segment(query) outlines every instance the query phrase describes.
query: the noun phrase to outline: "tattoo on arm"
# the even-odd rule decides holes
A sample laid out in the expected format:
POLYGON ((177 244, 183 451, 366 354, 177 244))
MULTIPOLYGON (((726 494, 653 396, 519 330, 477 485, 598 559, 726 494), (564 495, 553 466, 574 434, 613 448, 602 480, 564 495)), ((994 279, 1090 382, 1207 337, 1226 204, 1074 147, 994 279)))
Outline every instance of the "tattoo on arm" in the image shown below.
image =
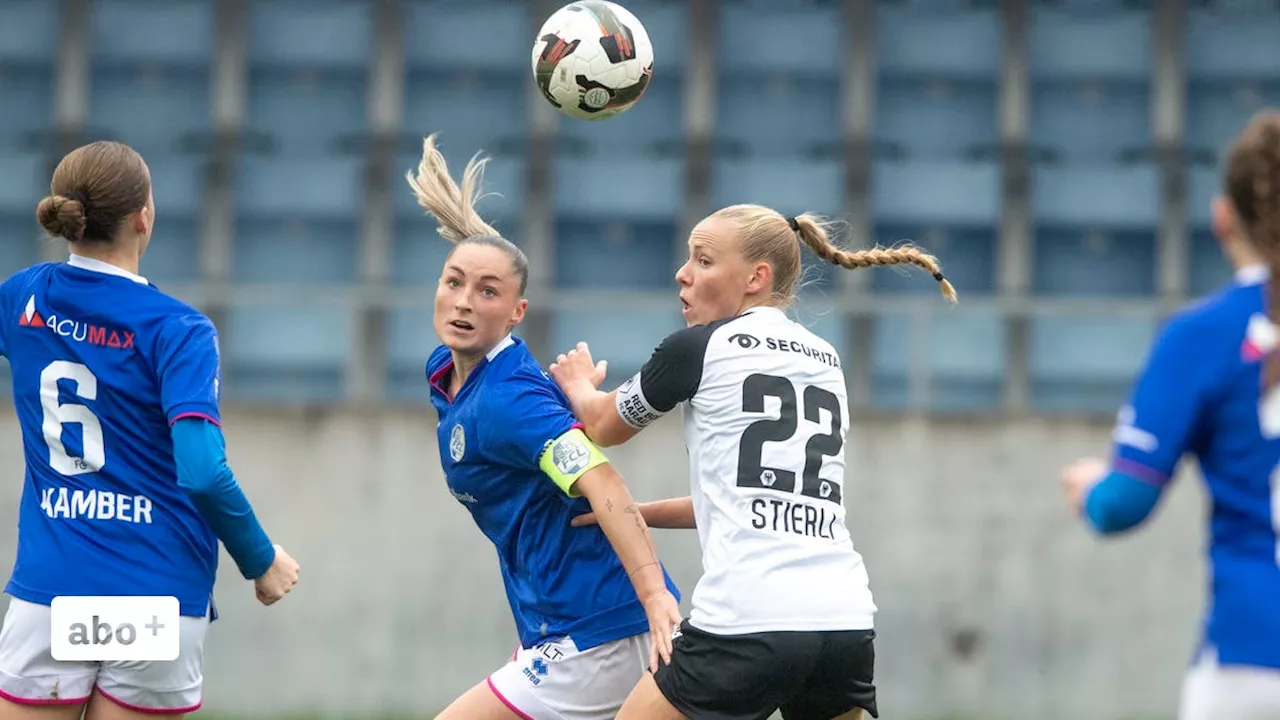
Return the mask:
POLYGON ((606 509, 611 512, 613 509, 613 504, 611 500, 607 499, 606 500, 606 509))

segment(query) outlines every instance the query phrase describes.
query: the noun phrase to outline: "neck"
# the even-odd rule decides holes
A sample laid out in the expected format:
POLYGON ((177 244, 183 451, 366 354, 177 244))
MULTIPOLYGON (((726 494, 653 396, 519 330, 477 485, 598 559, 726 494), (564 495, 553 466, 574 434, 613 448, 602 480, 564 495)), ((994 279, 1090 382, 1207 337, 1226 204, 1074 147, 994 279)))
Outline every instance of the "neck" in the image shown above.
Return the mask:
POLYGON ((100 261, 120 268, 139 275, 139 255, 135 247, 128 243, 114 243, 71 243, 71 250, 74 254, 100 261))
POLYGON ((736 315, 740 315, 754 308, 761 307, 775 307, 775 305, 767 300, 752 296, 745 297, 736 315))
POLYGON ((452 386, 456 395, 456 390, 461 388, 470 374, 478 365, 483 355, 476 356, 464 354, 453 351, 452 354, 453 365, 452 376, 452 386))

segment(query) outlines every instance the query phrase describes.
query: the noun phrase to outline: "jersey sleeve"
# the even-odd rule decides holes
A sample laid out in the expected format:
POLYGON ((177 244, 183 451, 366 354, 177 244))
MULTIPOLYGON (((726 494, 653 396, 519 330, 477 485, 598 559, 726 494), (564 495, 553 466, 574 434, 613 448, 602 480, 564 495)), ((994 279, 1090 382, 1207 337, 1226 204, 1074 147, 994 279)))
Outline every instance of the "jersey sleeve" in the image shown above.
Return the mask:
POLYGON ((701 381, 707 346, 714 330, 712 326, 700 325, 683 329, 671 334, 662 342, 636 375, 624 382, 617 390, 615 403, 620 418, 633 429, 641 430, 682 402, 692 399, 701 381))
POLYGON ((1113 434, 1113 470, 1160 488, 1168 483, 1196 430, 1206 398, 1210 392, 1216 363, 1207 361, 1203 349, 1205 345, 1194 317, 1181 317, 1170 322, 1157 339, 1133 388, 1129 403, 1119 412, 1113 434))
POLYGON ((211 321, 201 315, 187 315, 168 320, 161 328, 157 344, 157 371, 159 376, 161 401, 168 421, 171 425, 179 419, 186 417, 200 417, 220 425, 219 398, 220 366, 217 332, 211 321))
POLYGON ((494 393, 486 413, 484 446, 487 455, 505 465, 541 471, 567 495, 576 496, 573 485, 584 473, 607 460, 581 430, 581 426, 568 407, 566 402, 546 385, 530 380, 515 379, 503 383, 494 393))

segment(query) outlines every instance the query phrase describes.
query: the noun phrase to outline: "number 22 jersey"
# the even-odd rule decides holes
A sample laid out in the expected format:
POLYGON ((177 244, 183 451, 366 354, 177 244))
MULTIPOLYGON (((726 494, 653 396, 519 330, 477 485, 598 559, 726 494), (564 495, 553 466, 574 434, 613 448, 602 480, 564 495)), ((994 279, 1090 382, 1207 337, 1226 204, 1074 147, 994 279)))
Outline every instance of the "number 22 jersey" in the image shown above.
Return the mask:
POLYGON ((218 423, 218 353, 215 327, 202 314, 150 285, 144 278, 105 263, 73 255, 68 263, 44 263, 20 271, 0 285, 0 351, 11 365, 14 407, 21 427, 26 470, 20 509, 17 559, 5 593, 30 602, 47 605, 58 595, 130 595, 177 596, 182 615, 203 616, 209 611, 218 557, 217 539, 178 484, 169 426, 182 417, 199 417, 218 423))
POLYGON ((635 429, 643 428, 682 402, 691 479, 691 494, 703 555, 704 574, 693 592, 690 624, 708 632, 727 635, 777 631, 863 630, 873 627, 874 605, 863 560, 850 539, 843 502, 845 436, 848 427, 847 394, 839 357, 832 346, 773 307, 756 307, 732 319, 686 328, 667 337, 638 373, 617 389, 616 402, 620 418, 635 429))

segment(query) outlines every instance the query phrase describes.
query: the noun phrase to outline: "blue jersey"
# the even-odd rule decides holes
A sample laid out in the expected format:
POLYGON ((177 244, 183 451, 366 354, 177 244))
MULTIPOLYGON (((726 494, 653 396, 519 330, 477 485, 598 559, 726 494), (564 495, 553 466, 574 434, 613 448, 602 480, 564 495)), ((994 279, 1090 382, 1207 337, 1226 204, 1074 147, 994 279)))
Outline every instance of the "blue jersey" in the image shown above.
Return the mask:
POLYGON ((1252 268, 1241 272, 1233 285, 1174 316, 1161 332, 1134 390, 1130 405, 1121 411, 1115 434, 1115 470, 1163 489, 1184 453, 1197 455, 1211 503, 1209 536, 1210 596, 1203 631, 1203 645, 1216 649, 1220 663, 1280 668, 1280 471, 1280 389, 1262 394, 1261 373, 1263 356, 1275 347, 1276 332, 1264 313, 1264 273, 1252 268))
POLYGON ((0 352, 10 360, 15 411, 21 427, 26 468, 20 509, 17 559, 5 592, 32 603, 48 604, 58 595, 130 595, 177 596, 183 615, 203 616, 209 611, 218 558, 217 538, 178 484, 169 425, 181 417, 196 416, 218 422, 218 357, 215 328, 207 318, 135 275, 103 263, 75 256, 68 263, 43 263, 18 272, 0 285, 0 352))
MULTIPOLYGON (((452 366, 451 352, 443 345, 434 351, 427 364, 433 403, 439 412, 438 443, 449 492, 471 512, 479 528, 495 544, 505 588, 522 646, 527 648, 569 635, 581 650, 648 631, 647 616, 622 565, 599 526, 571 527, 570 519, 591 509, 588 500, 568 496, 538 467, 545 447, 578 425, 562 392, 541 370, 522 340, 510 336, 477 365, 451 402, 445 389, 452 366)), ((680 594, 668 575, 666 584, 677 600, 680 594)))

